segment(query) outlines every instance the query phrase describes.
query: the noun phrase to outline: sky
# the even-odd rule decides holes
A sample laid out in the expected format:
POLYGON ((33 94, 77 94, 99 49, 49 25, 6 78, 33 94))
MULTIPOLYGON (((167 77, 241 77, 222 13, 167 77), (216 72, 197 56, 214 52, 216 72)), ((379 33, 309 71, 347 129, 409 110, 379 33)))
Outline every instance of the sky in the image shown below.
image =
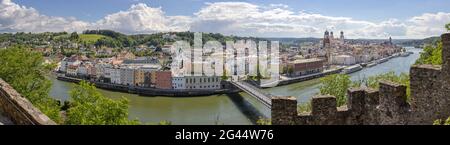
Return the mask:
POLYGON ((444 0, 247 0, 241 1, 231 0, 104 0, 0 0, 0 32, 44 32, 49 31, 53 32, 66 31, 71 32, 75 31, 80 32, 87 29, 109 29, 128 34, 143 34, 159 32, 187 31, 221 33, 227 35, 264 37, 322 37, 325 30, 335 31, 337 35, 340 31, 344 31, 346 38, 385 38, 389 37, 398 38, 422 38, 439 35, 445 32, 444 25, 450 22, 450 0, 444 0))

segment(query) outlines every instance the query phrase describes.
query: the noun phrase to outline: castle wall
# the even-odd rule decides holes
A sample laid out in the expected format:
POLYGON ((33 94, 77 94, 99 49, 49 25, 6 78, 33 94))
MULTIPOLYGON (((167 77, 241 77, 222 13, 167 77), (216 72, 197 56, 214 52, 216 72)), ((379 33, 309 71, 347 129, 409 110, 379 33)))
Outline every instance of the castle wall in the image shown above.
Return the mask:
POLYGON ((349 89, 347 93, 348 97, 347 105, 336 107, 336 97, 327 95, 314 96, 311 101, 312 109, 311 113, 303 114, 298 114, 296 104, 298 103, 294 97, 278 97, 272 98, 272 124, 323 125, 392 125, 431 124, 438 119, 445 119, 450 117, 450 33, 441 35, 443 46, 443 51, 442 53, 443 65, 439 66, 427 65, 416 65, 411 67, 410 76, 411 101, 407 103, 406 86, 386 81, 381 81, 379 90, 355 88, 349 89))
POLYGON ((14 124, 21 125, 54 125, 57 124, 49 118, 38 109, 33 106, 27 99, 23 97, 7 83, 0 78, 0 109, 2 110, 4 115, 11 119, 14 124))

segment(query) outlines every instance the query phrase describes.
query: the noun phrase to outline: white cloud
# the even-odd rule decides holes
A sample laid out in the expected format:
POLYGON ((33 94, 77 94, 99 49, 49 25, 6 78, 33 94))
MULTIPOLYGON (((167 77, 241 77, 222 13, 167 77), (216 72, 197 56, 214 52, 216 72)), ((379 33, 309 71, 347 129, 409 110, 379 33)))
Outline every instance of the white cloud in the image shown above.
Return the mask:
POLYGON ((284 37, 321 37, 326 29, 334 31, 345 31, 347 36, 355 38, 363 37, 368 38, 384 38, 390 36, 404 36, 406 33, 406 25, 398 20, 392 19, 378 23, 366 21, 357 20, 347 17, 334 17, 300 11, 301 12, 294 12, 284 5, 280 5, 260 6, 243 2, 220 2, 218 3, 207 3, 206 7, 202 8, 199 12, 195 13, 196 19, 191 28, 192 31, 217 32, 228 34, 234 34, 247 36, 284 37))
POLYGON ((450 13, 444 13, 442 12, 433 14, 429 13, 414 17, 408 20, 404 21, 396 19, 390 19, 380 22, 374 22, 358 20, 348 17, 335 17, 318 14, 303 12, 305 11, 295 12, 291 11, 288 6, 280 4, 274 4, 267 6, 263 6, 242 2, 221 2, 217 3, 209 3, 195 14, 197 18, 193 24, 191 29, 195 31, 216 31, 227 34, 236 34, 248 36, 263 36, 294 37, 321 37, 324 30, 345 31, 346 35, 351 38, 385 38, 391 36, 402 38, 420 38, 438 35, 445 32, 443 26, 450 21, 450 13))
POLYGON ((110 29, 128 34, 161 32, 176 31, 190 31, 222 33, 228 35, 254 36, 265 37, 322 37, 323 33, 326 29, 334 31, 344 31, 347 38, 385 38, 389 36, 400 38, 420 38, 438 35, 445 32, 443 25, 450 22, 450 13, 428 13, 405 20, 391 19, 380 22, 375 22, 358 20, 348 17, 337 17, 305 12, 304 11, 294 12, 288 5, 280 4, 258 5, 245 2, 227 2, 205 3, 205 6, 193 14, 193 16, 167 16, 161 8, 154 8, 142 3, 132 5, 129 9, 110 14, 95 22, 91 23, 77 20, 73 18, 53 17, 40 14, 37 10, 19 5, 8 0, 2 0, 0 4, 0 32, 6 32, 29 31, 33 32, 54 31, 80 31, 86 29, 110 29))
POLYGON ((438 12, 440 13, 426 13, 419 16, 412 17, 412 18, 407 21, 412 24, 408 26, 408 31, 407 35, 412 36, 422 37, 431 36, 437 36, 445 32, 446 31, 444 27, 445 24, 450 23, 450 13, 438 12))
POLYGON ((89 24, 85 22, 76 20, 75 18, 70 18, 56 17, 46 16, 41 14, 33 8, 28 8, 24 6, 21 6, 15 3, 10 0, 0 0, 0 32, 14 32, 21 31, 34 32, 57 31, 79 31, 87 28, 89 24))
POLYGON ((139 3, 131 6, 127 11, 122 11, 112 14, 108 15, 104 18, 100 20, 95 23, 95 27, 103 29, 110 29, 130 34, 141 33, 149 33, 171 31, 188 31, 189 25, 191 18, 184 16, 165 16, 164 12, 159 8, 154 8, 150 7, 143 3, 139 3))

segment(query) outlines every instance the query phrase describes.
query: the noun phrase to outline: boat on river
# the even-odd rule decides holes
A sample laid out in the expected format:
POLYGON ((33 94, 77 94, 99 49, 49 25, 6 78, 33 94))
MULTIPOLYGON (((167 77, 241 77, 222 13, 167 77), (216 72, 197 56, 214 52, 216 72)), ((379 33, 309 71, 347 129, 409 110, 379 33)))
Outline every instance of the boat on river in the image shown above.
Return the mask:
POLYGON ((348 74, 362 70, 364 68, 359 64, 355 64, 357 65, 354 65, 347 67, 342 70, 342 74, 348 74))
POLYGON ((370 62, 372 63, 368 63, 366 67, 372 67, 378 64, 375 62, 370 62))
POLYGON ((412 52, 403 52, 403 54, 402 52, 400 56, 402 57, 406 57, 414 53, 412 52))
POLYGON ((388 61, 388 59, 387 58, 383 58, 378 60, 377 59, 377 64, 380 64, 388 61))

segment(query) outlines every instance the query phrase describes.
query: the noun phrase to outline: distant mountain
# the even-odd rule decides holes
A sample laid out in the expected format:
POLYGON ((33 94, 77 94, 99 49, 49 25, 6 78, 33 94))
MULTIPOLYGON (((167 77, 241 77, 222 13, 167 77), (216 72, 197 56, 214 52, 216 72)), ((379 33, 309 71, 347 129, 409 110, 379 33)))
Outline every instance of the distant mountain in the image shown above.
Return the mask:
POLYGON ((295 45, 305 42, 310 42, 317 43, 321 41, 321 38, 317 38, 310 37, 306 38, 263 38, 270 41, 278 41, 283 44, 291 45, 295 45))
POLYGON ((436 36, 435 37, 431 37, 423 39, 409 39, 397 40, 393 42, 396 44, 406 46, 413 46, 417 48, 421 48, 425 45, 429 44, 433 44, 437 42, 436 41, 440 40, 440 37, 436 36))

